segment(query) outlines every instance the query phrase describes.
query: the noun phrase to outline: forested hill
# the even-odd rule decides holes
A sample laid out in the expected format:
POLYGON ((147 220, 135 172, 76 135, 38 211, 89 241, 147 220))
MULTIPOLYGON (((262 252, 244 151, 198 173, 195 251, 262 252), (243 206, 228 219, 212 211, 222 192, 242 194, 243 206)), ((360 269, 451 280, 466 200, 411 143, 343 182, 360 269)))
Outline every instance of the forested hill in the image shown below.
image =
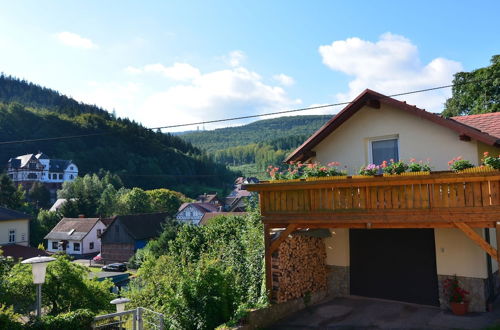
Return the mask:
POLYGON ((236 174, 228 170, 224 165, 216 164, 190 143, 172 135, 149 130, 138 124, 127 119, 117 118, 100 108, 75 101, 52 90, 2 75, 0 79, 0 164, 6 164, 9 158, 28 153, 34 153, 41 151, 53 158, 71 159, 79 166, 80 174, 97 172, 101 169, 112 171, 120 175, 127 186, 136 186, 146 189, 164 187, 180 191, 192 195, 208 190, 221 190, 232 183, 236 174), (101 135, 68 139, 6 144, 5 141, 13 141, 88 134, 105 133, 101 135))
POLYGON ((214 161, 231 166, 233 169, 241 171, 248 176, 265 177, 264 172, 268 165, 279 165, 288 154, 302 143, 315 131, 333 116, 331 115, 308 115, 284 117, 258 121, 243 126, 218 129, 211 131, 204 131, 190 132, 178 135, 195 146, 206 151, 214 161))

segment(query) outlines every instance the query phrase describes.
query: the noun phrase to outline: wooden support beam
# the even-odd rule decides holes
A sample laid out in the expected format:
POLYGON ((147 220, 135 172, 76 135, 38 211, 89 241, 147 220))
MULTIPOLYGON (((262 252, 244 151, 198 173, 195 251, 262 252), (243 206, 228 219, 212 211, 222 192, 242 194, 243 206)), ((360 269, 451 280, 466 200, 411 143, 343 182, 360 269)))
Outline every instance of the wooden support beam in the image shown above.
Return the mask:
MULTIPOLYGON (((400 222, 398 223, 371 223, 370 228, 373 229, 407 228, 412 228, 416 229, 421 228, 457 228, 452 222, 445 223, 443 222, 426 223, 400 222)), ((357 223, 335 222, 324 224, 303 222, 297 225, 297 229, 330 228, 342 228, 365 229, 368 227, 366 223, 357 223)), ((489 222, 466 222, 472 228, 495 228, 496 222, 491 221, 489 222)), ((271 228, 283 228, 284 224, 269 224, 271 228)))
POLYGON ((462 222, 455 222, 454 225, 461 230, 472 240, 482 248, 482 249, 496 260, 498 260, 498 254, 496 249, 494 248, 487 242, 468 225, 466 223, 462 222))
POLYGON ((269 299, 269 301, 271 301, 272 289, 272 263, 270 250, 271 240, 270 233, 270 229, 269 225, 264 224, 264 232, 265 254, 265 276, 266 288, 269 299))
POLYGON ((297 225, 293 224, 291 224, 287 226, 285 230, 280 233, 279 237, 278 237, 271 242, 270 247, 270 253, 271 255, 278 249, 280 245, 297 227, 297 225))
MULTIPOLYGON (((496 222, 495 226, 496 232, 496 239, 497 251, 500 251, 500 222, 496 222)), ((500 254, 498 254, 498 256, 497 260, 499 265, 500 265, 500 254)), ((500 276, 500 271, 499 274, 500 276)))

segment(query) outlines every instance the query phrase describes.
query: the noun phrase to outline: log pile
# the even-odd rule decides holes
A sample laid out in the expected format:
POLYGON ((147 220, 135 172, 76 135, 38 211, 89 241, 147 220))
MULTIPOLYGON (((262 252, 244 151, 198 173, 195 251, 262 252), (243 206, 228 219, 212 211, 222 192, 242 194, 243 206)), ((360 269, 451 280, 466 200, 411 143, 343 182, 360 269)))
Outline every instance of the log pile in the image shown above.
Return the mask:
POLYGON ((327 269, 325 264, 326 256, 325 246, 321 238, 300 235, 296 235, 286 239, 272 256, 272 300, 279 303, 305 296, 307 294, 327 289, 327 269))

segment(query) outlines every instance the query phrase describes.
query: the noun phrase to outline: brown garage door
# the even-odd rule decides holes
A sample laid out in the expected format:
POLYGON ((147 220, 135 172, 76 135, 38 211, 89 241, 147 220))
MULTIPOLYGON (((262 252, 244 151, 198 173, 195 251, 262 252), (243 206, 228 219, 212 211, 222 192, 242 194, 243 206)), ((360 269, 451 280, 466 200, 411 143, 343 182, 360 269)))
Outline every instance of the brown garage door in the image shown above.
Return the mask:
POLYGON ((370 230, 350 229, 350 286, 351 294, 355 295, 387 299, 429 305, 439 306, 434 234, 434 229, 374 229, 370 230))

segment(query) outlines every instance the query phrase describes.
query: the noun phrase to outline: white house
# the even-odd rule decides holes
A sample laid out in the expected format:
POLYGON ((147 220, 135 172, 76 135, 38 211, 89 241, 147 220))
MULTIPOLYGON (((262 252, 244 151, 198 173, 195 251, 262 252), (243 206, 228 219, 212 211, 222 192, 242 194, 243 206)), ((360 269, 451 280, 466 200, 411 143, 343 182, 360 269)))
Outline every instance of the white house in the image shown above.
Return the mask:
POLYGON ((198 225, 203 217, 206 213, 215 212, 220 212, 222 208, 208 203, 185 203, 180 206, 178 213, 176 215, 176 219, 181 222, 198 225))
POLYGON ((64 251, 68 254, 75 255, 86 255, 100 252, 101 248, 101 241, 100 236, 106 230, 106 225, 98 218, 64 218, 44 237, 47 241, 47 251, 54 252, 64 251))

